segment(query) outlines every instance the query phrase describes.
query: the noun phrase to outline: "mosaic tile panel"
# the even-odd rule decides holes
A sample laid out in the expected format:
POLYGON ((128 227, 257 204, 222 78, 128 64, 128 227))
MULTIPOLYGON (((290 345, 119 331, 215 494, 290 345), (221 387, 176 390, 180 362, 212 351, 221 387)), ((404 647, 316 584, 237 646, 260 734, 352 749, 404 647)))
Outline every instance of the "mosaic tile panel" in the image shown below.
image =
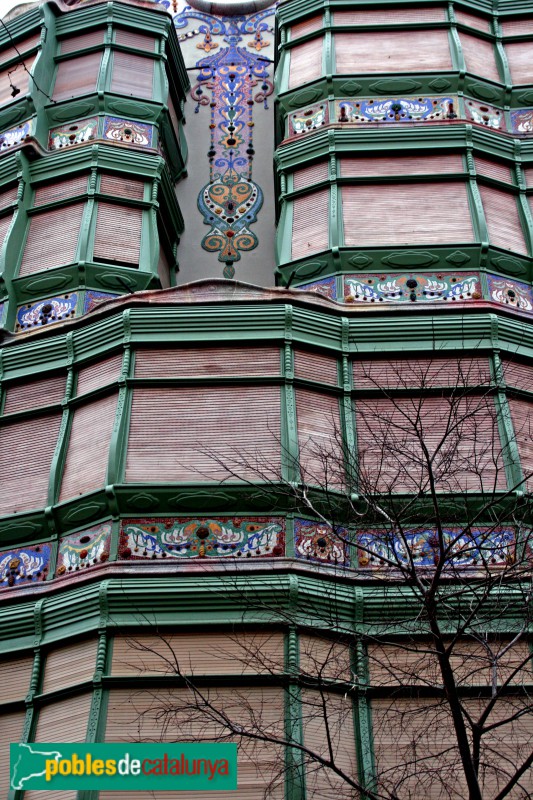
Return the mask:
POLYGON ((103 523, 60 539, 56 572, 56 576, 67 575, 105 562, 109 559, 111 531, 111 523, 103 523))
POLYGON ((30 120, 17 127, 0 133, 0 151, 6 150, 13 146, 23 143, 26 138, 31 136, 33 132, 33 120, 30 120))
POLYGON ((525 283, 494 275, 487 275, 489 291, 489 296, 492 301, 506 305, 512 306, 522 311, 529 312, 533 312, 533 290, 531 286, 525 283))
POLYGON ((115 117, 105 116, 103 126, 102 138, 113 141, 149 148, 154 147, 154 126, 150 124, 137 122, 115 117))
POLYGON ((343 123, 365 124, 370 122, 391 123, 404 123, 457 118, 457 97, 402 97, 376 100, 370 99, 343 99, 336 101, 335 108, 336 121, 343 123))
POLYGON ((62 149, 69 146, 86 142, 97 138, 98 132, 98 117, 94 117, 72 122, 67 122, 60 126, 53 128, 49 131, 49 137, 48 146, 50 150, 62 149))
POLYGON ((312 132, 329 123, 329 114, 328 105, 325 101, 324 103, 313 105, 295 112, 289 115, 289 136, 312 132))
POLYGON ((489 105, 465 98, 465 108, 466 118, 477 124, 483 125, 495 129, 505 129, 505 119, 503 110, 489 105))
POLYGON ((299 290, 303 290, 313 292, 329 298, 335 300, 337 299, 336 281, 335 277, 329 277, 321 280, 306 284, 303 284, 297 287, 299 290))
POLYGON ((403 275, 391 274, 355 274, 345 276, 344 300, 348 303, 381 303, 420 302, 429 303, 457 301, 464 302, 482 298, 480 281, 478 273, 436 274, 422 274, 408 273, 403 275))
POLYGON ((31 304, 26 304, 18 308, 15 328, 16 332, 25 332, 64 321, 75 316, 77 300, 78 296, 77 293, 72 293, 38 301, 31 304))
POLYGON ((113 299, 119 296, 118 294, 88 290, 85 292, 83 314, 85 314, 91 311, 101 303, 107 300, 113 299))
POLYGON ((294 519, 295 557, 317 563, 334 564, 349 566, 350 562, 349 548, 343 540, 345 532, 342 528, 337 534, 330 526, 305 519, 294 519))
MULTIPOLYGON (((419 529, 405 534, 405 541, 390 533, 378 530, 362 532, 357 534, 358 558, 360 567, 372 569, 381 569, 388 566, 407 565, 411 556, 417 567, 432 567, 438 563, 438 542, 434 529, 419 529)), ((515 531, 511 528, 477 528, 466 532, 461 528, 448 528, 443 531, 446 546, 450 547, 449 568, 473 567, 487 565, 501 567, 513 562, 515 549, 515 531)))
POLYGON ((51 552, 51 543, 18 548, 0 552, 0 588, 9 588, 45 580, 48 574, 51 552))
POLYGON ((207 519, 182 518, 122 520, 119 549, 119 558, 124 559, 192 559, 230 557, 256 558, 278 556, 283 556, 285 552, 284 520, 280 518, 262 517, 251 518, 220 517, 207 519))
POLYGON ((520 134, 529 134, 533 133, 533 108, 527 108, 523 109, 518 109, 510 111, 512 132, 520 134))

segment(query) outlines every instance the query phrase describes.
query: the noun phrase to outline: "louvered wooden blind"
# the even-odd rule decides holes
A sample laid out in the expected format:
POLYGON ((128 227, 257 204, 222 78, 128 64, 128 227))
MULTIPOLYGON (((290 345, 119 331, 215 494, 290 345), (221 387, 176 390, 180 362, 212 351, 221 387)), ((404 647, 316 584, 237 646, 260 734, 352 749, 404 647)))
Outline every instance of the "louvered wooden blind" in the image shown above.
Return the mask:
POLYGON ((328 179, 329 175, 329 166, 327 161, 321 161, 310 165, 301 169, 296 170, 293 174, 293 186, 295 190, 298 189, 307 187, 311 185, 328 179))
MULTIPOLYGON (((72 742, 84 742, 85 738, 91 701, 91 693, 86 693, 47 705, 40 709, 35 737, 35 741, 72 742)), ((58 792, 58 796, 66 796, 65 792, 58 792)))
POLYGON ((338 397, 327 395, 303 389, 296 389, 296 403, 302 479, 305 483, 336 488, 344 484, 344 471, 341 441, 341 430, 338 397))
POLYGON ((105 194, 134 199, 142 200, 144 196, 144 189, 145 183, 141 180, 129 179, 122 176, 109 174, 102 174, 100 180, 100 193, 105 194))
POLYGON ((102 53, 98 51, 72 58, 59 62, 54 86, 53 99, 57 101, 96 91, 102 53))
POLYGON ((525 167, 524 172, 528 188, 532 188, 533 186, 533 168, 526 168, 525 167))
POLYGON ((290 55, 289 88, 294 88, 318 78, 322 75, 322 60, 323 38, 319 37, 290 48, 290 55))
POLYGON ((459 361, 448 357, 425 358, 414 356, 407 359, 386 359, 353 360, 353 368, 354 388, 359 389, 405 388, 454 387, 488 387, 491 379, 489 358, 463 358, 459 361))
POLYGON ((343 186, 341 190, 345 245, 363 245, 454 243, 475 241, 468 201, 466 184, 462 182, 429 183, 413 184, 375 184, 362 186, 343 186))
POLYGON ((476 75, 496 81, 500 81, 499 73, 496 62, 493 42, 465 32, 460 30, 459 34, 465 60, 467 71, 476 75))
POLYGON ((138 266, 140 258, 142 219, 142 209, 123 206, 117 204, 100 201, 98 205, 96 229, 94 247, 94 260, 101 261, 122 263, 138 266))
POLYGON ((14 743, 20 741, 23 730, 26 715, 24 710, 0 714, 0 796, 8 798, 10 786, 10 743, 14 743))
MULTIPOLYGON (((501 24, 504 37, 511 36, 529 34, 533 34, 533 16, 529 16, 521 19, 507 20, 501 19, 501 24)), ((525 46, 523 42, 521 46, 525 46)))
POLYGON ((379 8, 370 10, 361 9, 345 10, 337 10, 333 12, 333 25, 393 25, 405 23, 426 23, 441 22, 446 21, 445 8, 419 8, 413 7, 398 9, 391 8, 384 10, 379 8))
MULTIPOLYGON (((307 689, 302 692, 302 721, 304 745, 323 759, 329 760, 329 744, 333 751, 334 763, 347 774, 357 779, 358 775, 355 739, 353 706, 351 698, 346 695, 320 693, 307 689)), ((316 762, 307 758, 306 789, 309 797, 326 798, 334 797, 340 800, 351 800, 354 796, 354 792, 341 777, 324 767, 319 767, 316 762)))
POLYGON ((533 392, 533 365, 518 361, 512 361, 506 358, 502 358, 502 363, 504 379, 506 383, 509 387, 533 392))
POLYGON ((66 379, 65 374, 55 373, 42 378, 21 383, 8 385, 3 414, 9 414, 58 403, 64 398, 66 379))
POLYGON ((318 15, 305 20, 299 23, 292 25, 290 29, 290 37, 292 41, 306 34, 320 30, 323 26, 323 20, 322 15, 318 15))
POLYGON ((487 18, 476 15, 459 8, 455 6, 455 15, 457 22, 475 29, 485 32, 490 32, 491 29, 490 22, 487 18))
POLYGON ((96 668, 97 639, 82 640, 50 651, 46 658, 42 692, 51 692, 86 681, 91 680, 96 668))
POLYGON ((475 165, 477 173, 483 176, 488 177, 502 181, 508 184, 512 183, 511 170, 509 165, 476 156, 475 161, 475 165))
POLYGON ((305 676, 315 678, 319 675, 324 679, 351 682, 353 675, 352 671, 350 646, 326 637, 299 635, 300 672, 305 676))
POLYGON ((436 453, 432 467, 434 481, 439 491, 451 492, 469 490, 490 492, 493 488, 502 489, 506 486, 495 407, 491 398, 471 396, 457 399, 438 397, 359 400, 356 404, 356 423, 360 468, 371 486, 382 492, 417 492, 428 487, 428 471, 417 435, 419 431, 431 455, 436 453))
POLYGON ((136 388, 133 393, 126 471, 127 482, 192 481, 221 480, 229 477, 229 470, 233 470, 238 478, 259 480, 258 472, 270 478, 278 474, 280 455, 279 435, 280 425, 280 393, 278 387, 224 387, 212 386, 208 392, 205 388, 136 388))
POLYGON ((515 438, 517 443, 523 474, 526 480, 526 485, 528 490, 533 489, 533 404, 525 400, 514 398, 508 399, 514 430, 515 438))
POLYGON ((333 37, 336 57, 336 73, 357 74, 380 72, 389 72, 441 70, 452 69, 451 57, 447 31, 443 29, 436 30, 402 30, 335 33, 333 37))
POLYGON ((1 248, 8 233, 13 217, 13 213, 8 213, 0 218, 0 248, 1 248))
POLYGON ((0 106, 12 101, 13 99, 12 94, 13 86, 20 90, 20 95, 22 96, 28 93, 29 87, 29 79, 34 59, 34 57, 25 60, 26 69, 22 64, 13 65, 1 71, 0 74, 0 106))
POLYGON ((65 54, 75 53, 87 48, 103 44, 104 41, 105 29, 96 29, 76 36, 72 36, 62 40, 60 44, 60 51, 62 55, 65 54))
POLYGON ((16 202, 18 193, 18 185, 16 184, 0 192, 0 210, 4 209, 16 202))
POLYGON ((36 186, 33 206, 40 206, 49 203, 87 193, 88 183, 88 174, 80 174, 67 179, 52 183, 36 186))
POLYGON ((361 177, 378 176, 389 177, 401 175, 414 175, 454 173, 461 173, 465 170, 462 159, 461 154, 447 154, 445 155, 388 156, 349 158, 351 157, 340 157, 340 173, 342 177, 361 177))
POLYGON ((315 352, 296 349, 294 355, 294 372, 296 377, 315 381, 322 384, 333 385, 338 385, 338 362, 336 358, 315 352))
POLYGON ((161 378, 184 377, 254 375, 278 375, 280 371, 280 350, 274 347, 250 347, 244 348, 217 346, 207 348, 196 347, 161 349, 137 349, 135 359, 135 378, 161 378))
POLYGON ((531 49, 532 43, 530 42, 510 42, 505 44, 505 50, 509 65, 513 84, 528 84, 533 82, 533 61, 531 58, 531 49))
POLYGON ((523 230, 520 220, 517 202, 518 197, 509 192, 480 184, 479 189, 482 201, 489 234, 489 240, 491 244, 509 250, 524 254, 528 253, 523 230))
POLYGON ((16 58, 40 44, 41 32, 38 31, 30 36, 11 45, 0 52, 0 66, 6 62, 16 58))
POLYGON ((0 426, 0 484, 2 488, 0 495, 0 514, 9 514, 25 510, 43 508, 47 503, 49 475, 51 463, 55 448, 61 419, 61 413, 55 413, 0 426))
POLYGON ((292 259, 302 258, 328 248, 329 244, 329 188, 300 197, 293 201, 292 246, 292 259))
POLYGON ((109 446, 115 419, 117 394, 112 394, 78 407, 74 414, 61 487, 60 501, 103 487, 105 483, 109 453, 109 446))
POLYGON ((81 202, 67 207, 44 211, 31 217, 29 229, 19 273, 21 277, 75 261, 78 240, 84 206, 81 202))
POLYGON ((154 59, 126 52, 114 51, 113 56, 113 70, 110 91, 120 94, 130 95, 151 100, 153 95, 154 59))
POLYGON ((116 353, 106 358, 82 367, 78 370, 77 393, 78 396, 82 395, 94 390, 118 381, 121 372, 122 362, 122 353, 116 353))
POLYGON ((235 634, 205 632, 193 633, 165 634, 164 638, 142 635, 115 637, 113 646, 112 675, 125 675, 172 674, 178 671, 187 675, 215 675, 270 674, 284 671, 284 639, 282 634, 277 632, 269 633, 240 632, 235 634))
POLYGON ((24 699, 28 693, 34 660, 33 655, 27 655, 18 658, 5 660, 0 661, 0 683, 2 686, 2 702, 18 701, 24 699))
POLYGON ((116 29, 115 36, 116 43, 126 46, 140 49, 147 52, 153 53, 155 48, 156 41, 154 37, 139 32, 134 30, 126 29, 116 29))

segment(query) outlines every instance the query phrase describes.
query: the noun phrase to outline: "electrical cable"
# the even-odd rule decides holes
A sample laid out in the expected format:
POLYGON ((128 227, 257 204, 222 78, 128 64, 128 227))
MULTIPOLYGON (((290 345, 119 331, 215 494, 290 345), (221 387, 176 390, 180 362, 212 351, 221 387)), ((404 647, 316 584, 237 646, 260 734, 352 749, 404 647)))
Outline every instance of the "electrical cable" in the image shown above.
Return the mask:
MULTIPOLYGON (((17 47, 15 42, 8 28, 1 17, 0 19, 0 23, 6 32, 18 56, 22 59, 20 63, 24 69, 32 79, 36 89, 47 98, 47 100, 55 104, 58 101, 56 101, 40 88, 31 73, 28 69, 24 61, 20 52, 17 47)), ((16 89, 17 87, 10 83, 13 89, 16 89)), ((12 74, 8 70, 8 75, 12 74)), ((14 67, 18 66, 18 64, 14 67)))

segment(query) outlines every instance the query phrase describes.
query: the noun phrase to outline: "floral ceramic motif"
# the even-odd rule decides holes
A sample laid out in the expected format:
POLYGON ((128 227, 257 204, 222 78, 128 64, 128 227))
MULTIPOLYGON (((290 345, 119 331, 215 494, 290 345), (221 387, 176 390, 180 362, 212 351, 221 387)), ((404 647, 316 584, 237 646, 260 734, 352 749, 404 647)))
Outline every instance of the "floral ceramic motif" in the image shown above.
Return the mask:
POLYGON ((344 540, 347 532, 342 528, 336 533, 330 526, 305 519, 294 519, 295 551, 296 557, 319 563, 338 564, 349 567, 350 559, 348 548, 344 540))
POLYGON ((509 305, 526 312, 533 312, 533 291, 530 285, 517 281, 494 275, 488 275, 487 278, 489 287, 490 299, 498 303, 509 305))
POLYGON ((77 533, 63 537, 60 541, 56 572, 56 576, 64 575, 99 564, 104 563, 108 560, 109 555, 111 528, 111 523, 103 523, 77 533))
POLYGON ((414 274, 398 275, 372 274, 350 275, 345 276, 345 289, 344 293, 345 303, 378 303, 421 302, 428 303, 478 300, 482 297, 479 277, 477 273, 463 274, 451 274, 441 273, 432 275, 414 274))
POLYGON ((75 316, 77 300, 77 293, 71 293, 65 295, 39 301, 19 307, 17 313, 16 332, 23 332, 46 326, 64 321, 75 316))
POLYGON ((29 547, 23 547, 0 552, 0 588, 7 588, 45 580, 48 572, 51 552, 51 545, 48 543, 29 547))

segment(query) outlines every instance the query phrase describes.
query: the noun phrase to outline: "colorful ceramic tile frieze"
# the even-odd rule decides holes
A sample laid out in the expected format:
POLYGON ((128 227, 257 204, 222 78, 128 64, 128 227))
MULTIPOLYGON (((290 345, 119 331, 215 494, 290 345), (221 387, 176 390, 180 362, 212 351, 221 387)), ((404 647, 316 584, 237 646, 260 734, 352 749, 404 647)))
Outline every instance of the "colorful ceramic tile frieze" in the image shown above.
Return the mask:
POLYGON ((481 287, 478 273, 443 274, 420 274, 408 273, 403 275, 387 274, 362 274, 345 276, 345 285, 344 294, 345 302, 354 303, 374 303, 423 302, 428 303, 454 301, 464 302, 481 298, 481 287))
POLYGON ((111 523, 103 523, 64 537, 60 540, 56 572, 56 576, 60 576, 99 564, 104 563, 108 560, 109 556, 111 529, 111 523))
POLYGON ((523 311, 529 312, 533 312, 533 291, 531 286, 522 282, 494 275, 487 275, 490 299, 498 303, 513 306, 523 311))
POLYGON ((209 107, 210 148, 208 152, 209 180, 199 193, 197 205, 209 230, 202 240, 202 246, 207 252, 218 253, 218 260, 224 263, 223 274, 227 279, 235 276, 234 264, 241 259, 241 253, 255 249, 259 241, 251 228, 263 203, 263 191, 253 179, 252 170, 254 152, 254 108, 257 103, 267 107, 267 99, 274 89, 269 75, 270 62, 261 52, 269 42, 263 38, 269 27, 266 20, 275 13, 272 7, 247 16, 241 15, 217 17, 188 6, 173 18, 178 31, 188 26, 191 19, 200 20, 204 39, 196 45, 203 55, 197 62, 198 76, 191 93, 197 105, 195 111, 200 112, 203 107, 209 107))
POLYGON ((489 105, 465 98, 465 108, 466 118, 478 124, 495 129, 505 129, 505 120, 503 110, 489 105))
POLYGON ((20 144, 28 137, 32 135, 33 131, 33 120, 30 120, 17 127, 0 133, 0 152, 14 146, 20 144))
POLYGON ((6 588, 41 581, 46 579, 49 567, 51 551, 50 543, 18 548, 0 552, 0 588, 6 588))
POLYGON ((393 123, 403 123, 435 120, 452 119, 457 116, 457 97, 407 97, 403 98, 390 98, 377 100, 369 99, 343 99, 336 101, 336 122, 363 124, 370 122, 393 123))
POLYGON ((85 314, 91 311, 101 303, 107 300, 113 299, 119 296, 119 295, 113 293, 101 292, 91 290, 87 290, 85 293, 83 313, 85 314))
POLYGON ((511 110, 510 114, 511 118, 512 132, 520 134, 529 134, 533 133, 533 108, 521 109, 511 110))
POLYGON ((98 130, 98 117, 94 117, 73 122, 69 122, 57 127, 53 128, 49 131, 49 141, 48 146, 50 150, 61 149, 76 144, 80 144, 97 138, 98 130))
POLYGON ((38 301, 32 304, 26 304, 18 308, 17 313, 16 331, 19 332, 27 331, 64 321, 75 316, 78 293, 71 293, 60 296, 38 301))
MULTIPOLYGON (((408 558, 412 557, 416 566, 430 567, 438 563, 438 540, 433 529, 419 529, 405 533, 405 540, 389 532, 374 530, 357 533, 358 559, 360 567, 373 569, 406 565, 408 558)), ((454 568, 484 566, 504 566, 513 562, 515 546, 515 531, 511 528, 490 528, 462 529, 456 527, 443 530, 445 545, 450 548, 449 567, 454 568)))
POLYGON ((122 520, 118 558, 125 559, 157 559, 166 558, 183 559, 231 557, 257 558, 262 557, 283 556, 285 552, 284 520, 280 518, 261 517, 251 518, 221 517, 201 519, 187 518, 122 520))
POLYGON ((344 540, 346 532, 343 528, 336 532, 330 526, 305 519, 294 519, 294 528, 295 554, 298 558, 320 563, 333 563, 349 567, 350 561, 349 549, 344 540))
POLYGON ((154 126, 147 123, 142 123, 114 117, 107 116, 104 118, 102 138, 108 140, 150 148, 153 148, 154 134, 154 126))
POLYGON ((325 278, 321 280, 298 286, 298 290, 310 291, 324 296, 334 300, 337 300, 336 280, 333 276, 329 278, 325 278))
POLYGON ((313 105, 295 112, 289 115, 289 136, 310 132, 318 129, 329 122, 329 116, 328 105, 325 101, 324 103, 313 105))

